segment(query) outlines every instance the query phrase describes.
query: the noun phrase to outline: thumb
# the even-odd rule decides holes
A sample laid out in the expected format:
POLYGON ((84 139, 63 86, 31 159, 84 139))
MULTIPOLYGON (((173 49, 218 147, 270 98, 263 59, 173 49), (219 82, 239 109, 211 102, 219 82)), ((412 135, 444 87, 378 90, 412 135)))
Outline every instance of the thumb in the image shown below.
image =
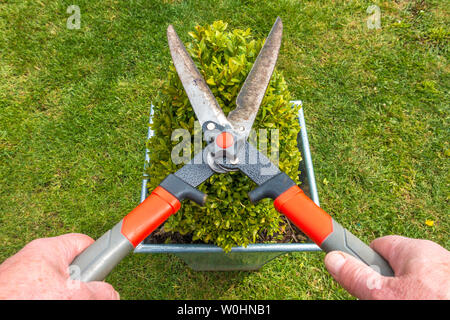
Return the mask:
POLYGON ((326 267, 335 280, 339 283, 351 294, 360 299, 375 299, 383 289, 384 280, 385 278, 377 272, 359 260, 350 255, 340 251, 332 251, 325 256, 325 263, 326 267))
POLYGON ((91 293, 90 299, 101 300, 120 300, 120 296, 118 292, 113 288, 113 286, 108 283, 101 281, 93 281, 85 283, 85 285, 91 293))

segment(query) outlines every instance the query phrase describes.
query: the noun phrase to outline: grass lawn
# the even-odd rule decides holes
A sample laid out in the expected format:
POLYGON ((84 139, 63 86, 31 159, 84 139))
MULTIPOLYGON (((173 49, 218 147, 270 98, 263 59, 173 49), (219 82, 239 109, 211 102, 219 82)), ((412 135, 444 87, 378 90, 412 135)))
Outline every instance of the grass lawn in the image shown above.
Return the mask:
MULTIPOLYGON (((277 15, 283 19, 284 35, 277 68, 283 72, 293 97, 303 102, 322 207, 357 236, 368 242, 383 235, 396 234, 433 240, 449 249, 449 88, 449 1, 236 1, 155 1, 151 0, 117 1, 10 1, 0 0, 0 244, 0 263, 33 239, 80 231, 96 239, 138 204, 142 173, 149 106, 161 85, 171 61, 166 39, 166 28, 171 22, 184 42, 195 25, 221 20, 228 22, 230 28, 251 28, 255 35, 266 36, 277 15), (70 4, 78 4, 81 14, 81 28, 73 30, 66 28, 67 9, 70 4), (381 10, 381 29, 368 29, 366 8, 375 3, 381 10)), ((107 279, 125 299, 344 299, 352 298, 327 273, 323 264, 324 253, 297 253, 277 257, 257 272, 208 273, 191 271, 180 259, 170 255, 129 255, 107 279)))

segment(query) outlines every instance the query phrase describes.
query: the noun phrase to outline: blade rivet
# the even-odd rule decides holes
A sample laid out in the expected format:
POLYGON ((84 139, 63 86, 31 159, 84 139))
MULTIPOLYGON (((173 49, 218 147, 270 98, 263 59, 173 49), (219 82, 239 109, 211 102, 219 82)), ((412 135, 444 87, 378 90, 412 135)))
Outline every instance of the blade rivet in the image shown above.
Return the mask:
POLYGON ((242 125, 239 129, 241 130, 239 131, 245 131, 245 127, 243 126, 242 125))
POLYGON ((222 149, 226 149, 230 147, 234 144, 234 139, 232 134, 228 132, 224 131, 217 136, 216 141, 217 146, 222 149))
POLYGON ((213 123, 208 123, 207 125, 207 129, 210 130, 214 130, 215 128, 215 124, 213 123))

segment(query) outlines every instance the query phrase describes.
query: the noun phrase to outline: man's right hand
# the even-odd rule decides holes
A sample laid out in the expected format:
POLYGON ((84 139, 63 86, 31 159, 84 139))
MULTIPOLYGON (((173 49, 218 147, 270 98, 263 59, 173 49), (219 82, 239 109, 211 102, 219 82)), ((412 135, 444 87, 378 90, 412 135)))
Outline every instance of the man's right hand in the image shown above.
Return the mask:
POLYGON ((348 291, 353 295, 361 299, 450 299, 450 252, 433 241, 414 239, 398 236, 387 236, 374 240, 370 246, 387 260, 395 272, 395 277, 384 277, 363 263, 348 254, 338 251, 329 252, 325 258, 326 267, 333 277, 348 291))

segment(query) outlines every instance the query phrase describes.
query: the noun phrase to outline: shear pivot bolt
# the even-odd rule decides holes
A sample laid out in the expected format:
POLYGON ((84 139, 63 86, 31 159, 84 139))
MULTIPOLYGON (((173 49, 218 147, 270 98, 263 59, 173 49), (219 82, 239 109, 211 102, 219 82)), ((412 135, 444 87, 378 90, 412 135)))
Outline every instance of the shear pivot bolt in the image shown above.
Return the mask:
POLYGON ((210 130, 214 130, 215 128, 215 124, 213 123, 208 123, 207 125, 207 129, 210 130))
POLYGON ((226 149, 233 145, 234 143, 234 139, 232 134, 228 132, 222 132, 217 136, 216 141, 217 146, 221 148, 222 149, 226 149))

